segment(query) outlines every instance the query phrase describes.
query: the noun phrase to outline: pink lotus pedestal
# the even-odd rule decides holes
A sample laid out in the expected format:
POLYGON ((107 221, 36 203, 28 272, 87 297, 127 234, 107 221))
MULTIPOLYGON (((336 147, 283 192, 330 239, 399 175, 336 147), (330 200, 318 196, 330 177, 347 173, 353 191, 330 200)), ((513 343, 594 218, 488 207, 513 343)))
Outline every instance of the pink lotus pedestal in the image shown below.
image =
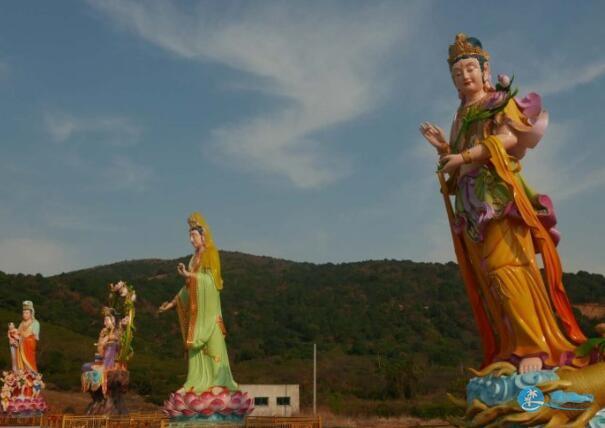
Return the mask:
POLYGON ((44 399, 40 394, 45 387, 41 374, 35 372, 27 371, 10 372, 4 371, 0 380, 2 387, 0 394, 0 414, 7 414, 13 416, 34 416, 41 415, 49 409, 44 399))
POLYGON ((47 411, 48 407, 43 397, 39 396, 34 398, 30 397, 11 397, 8 401, 6 409, 4 412, 12 416, 33 416, 40 415, 47 411))
POLYGON ((163 412, 171 418, 178 421, 195 420, 204 420, 216 422, 221 421, 240 421, 252 412, 254 408, 252 399, 245 393, 241 391, 230 391, 224 387, 213 387, 208 390, 201 393, 196 393, 192 391, 184 392, 177 391, 171 394, 168 400, 164 404, 163 412))

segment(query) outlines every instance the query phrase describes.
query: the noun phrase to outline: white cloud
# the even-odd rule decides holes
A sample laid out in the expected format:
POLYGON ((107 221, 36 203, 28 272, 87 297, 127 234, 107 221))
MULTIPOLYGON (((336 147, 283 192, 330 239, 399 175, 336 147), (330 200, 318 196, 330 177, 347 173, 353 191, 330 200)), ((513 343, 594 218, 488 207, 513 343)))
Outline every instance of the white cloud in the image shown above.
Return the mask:
POLYGON ((216 62, 250 74, 259 80, 256 89, 274 97, 282 106, 274 112, 215 129, 212 136, 219 155, 247 169, 283 175, 298 187, 309 188, 324 185, 348 174, 351 167, 345 156, 331 156, 325 149, 325 140, 317 136, 317 132, 357 117, 375 108, 388 90, 387 75, 384 66, 394 47, 398 47, 400 56, 407 35, 418 23, 418 11, 408 5, 375 3, 364 8, 356 7, 340 10, 305 3, 303 8, 294 3, 248 3, 246 7, 223 9, 228 18, 204 7, 185 12, 169 2, 104 1, 90 0, 89 3, 146 40, 178 56, 193 60, 216 62))
MULTIPOLYGON (((82 187, 88 182, 91 189, 102 190, 121 190, 143 191, 152 177, 152 169, 123 154, 124 150, 140 141, 143 132, 142 128, 126 117, 112 116, 79 117, 75 115, 63 112, 47 112, 44 116, 45 127, 52 140, 60 144, 64 149, 61 158, 62 162, 82 178, 82 187), (109 152, 102 156, 88 157, 83 146, 97 144, 114 146, 114 153, 109 152), (73 150, 62 144, 71 141, 84 143, 77 145, 79 150, 73 150)), ((66 224, 61 219, 57 219, 60 224, 66 224)))
POLYGON ((578 146, 577 136, 580 125, 574 122, 565 122, 563 123, 551 123, 545 136, 536 149, 528 151, 526 158, 522 161, 523 167, 523 174, 530 186, 540 193, 547 193, 556 200, 567 200, 587 191, 593 190, 605 185, 605 170, 598 168, 588 168, 587 163, 590 159, 591 153, 584 150, 569 150, 578 146))
POLYGON ((145 190, 152 176, 152 172, 150 168, 141 164, 137 163, 129 158, 124 156, 114 157, 109 166, 103 170, 101 174, 103 178, 104 185, 113 190, 126 190, 141 191, 145 190))
POLYGON ((46 275, 58 273, 74 269, 76 265, 75 256, 75 252, 61 244, 47 240, 42 239, 22 238, 14 238, 0 240, 0 270, 9 273, 23 273, 32 274, 41 273, 46 275))
POLYGON ((127 118, 116 116, 94 117, 78 117, 74 115, 62 112, 47 112, 44 118, 46 129, 54 141, 61 143, 77 138, 100 141, 106 144, 118 146, 126 146, 138 143, 142 133, 142 129, 127 118))
POLYGON ((551 64, 543 67, 542 79, 531 86, 532 90, 544 95, 556 94, 576 88, 578 86, 588 84, 600 78, 605 75, 605 60, 600 60, 589 63, 579 65, 573 61, 568 61, 564 64, 559 64, 555 65, 551 64))
POLYGON ((62 203, 59 204, 51 202, 47 205, 43 206, 40 212, 43 222, 54 231, 74 231, 79 233, 93 231, 100 231, 104 233, 117 232, 118 226, 105 223, 102 217, 97 211, 90 209, 83 204, 69 205, 62 203))
POLYGON ((578 49, 587 34, 587 29, 591 40, 596 36, 593 30, 576 26, 560 40, 548 38, 546 43, 541 42, 530 35, 516 28, 510 28, 495 35, 489 42, 489 49, 494 59, 492 73, 495 78, 498 73, 517 74, 523 77, 515 82, 523 90, 534 91, 544 95, 555 95, 569 91, 583 85, 591 84, 605 75, 605 58, 602 54, 594 53, 587 55, 587 49, 578 49), (518 48, 523 45, 523 49, 518 48))

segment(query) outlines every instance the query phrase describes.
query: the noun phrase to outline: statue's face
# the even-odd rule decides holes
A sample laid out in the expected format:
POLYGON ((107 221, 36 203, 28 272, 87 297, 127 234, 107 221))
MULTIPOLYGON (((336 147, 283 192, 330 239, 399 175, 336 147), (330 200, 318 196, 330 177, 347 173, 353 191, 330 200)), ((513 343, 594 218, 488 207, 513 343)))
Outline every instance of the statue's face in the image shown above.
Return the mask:
POLYGON ((24 321, 28 321, 32 318, 32 314, 31 310, 27 309, 25 309, 24 311, 23 309, 22 316, 24 321))
MULTIPOLYGON (((483 90, 484 74, 481 70, 479 62, 476 58, 466 58, 460 60, 453 65, 451 72, 454 85, 463 96, 471 96, 482 90, 483 90)), ((487 63, 483 65, 487 68, 487 63)))
POLYGON ((196 250, 200 250, 204 248, 204 242, 205 244, 204 236, 199 231, 194 229, 190 231, 190 241, 192 245, 196 250))
POLYGON ((104 321, 104 325, 106 328, 110 328, 114 327, 114 323, 111 317, 109 316, 105 316, 104 321))

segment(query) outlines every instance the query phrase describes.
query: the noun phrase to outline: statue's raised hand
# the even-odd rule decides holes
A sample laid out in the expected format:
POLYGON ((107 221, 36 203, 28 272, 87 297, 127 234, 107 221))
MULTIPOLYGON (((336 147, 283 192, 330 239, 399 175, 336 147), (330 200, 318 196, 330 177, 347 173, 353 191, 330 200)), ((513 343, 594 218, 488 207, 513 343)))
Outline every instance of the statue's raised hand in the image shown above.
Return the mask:
POLYGON ((428 122, 423 122, 420 126, 419 130, 423 136, 430 144, 436 148, 439 153, 446 152, 449 146, 446 138, 445 133, 441 128, 428 122))
POLYGON ((189 273, 183 263, 179 263, 177 266, 177 270, 178 274, 184 277, 188 277, 189 275, 189 273))

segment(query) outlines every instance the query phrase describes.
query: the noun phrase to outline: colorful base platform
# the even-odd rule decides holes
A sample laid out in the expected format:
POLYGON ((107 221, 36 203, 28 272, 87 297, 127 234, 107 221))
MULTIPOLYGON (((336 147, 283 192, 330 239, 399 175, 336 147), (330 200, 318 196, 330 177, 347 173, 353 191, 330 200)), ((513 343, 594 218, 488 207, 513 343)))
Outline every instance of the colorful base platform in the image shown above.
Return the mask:
POLYGON ((196 393, 192 391, 186 392, 176 392, 170 395, 169 399, 164 404, 164 413, 172 420, 179 422, 196 422, 205 421, 217 423, 218 422, 238 422, 243 421, 244 417, 250 414, 254 408, 252 399, 245 393, 241 391, 230 391, 226 388, 222 387, 214 387, 201 393, 196 393))

